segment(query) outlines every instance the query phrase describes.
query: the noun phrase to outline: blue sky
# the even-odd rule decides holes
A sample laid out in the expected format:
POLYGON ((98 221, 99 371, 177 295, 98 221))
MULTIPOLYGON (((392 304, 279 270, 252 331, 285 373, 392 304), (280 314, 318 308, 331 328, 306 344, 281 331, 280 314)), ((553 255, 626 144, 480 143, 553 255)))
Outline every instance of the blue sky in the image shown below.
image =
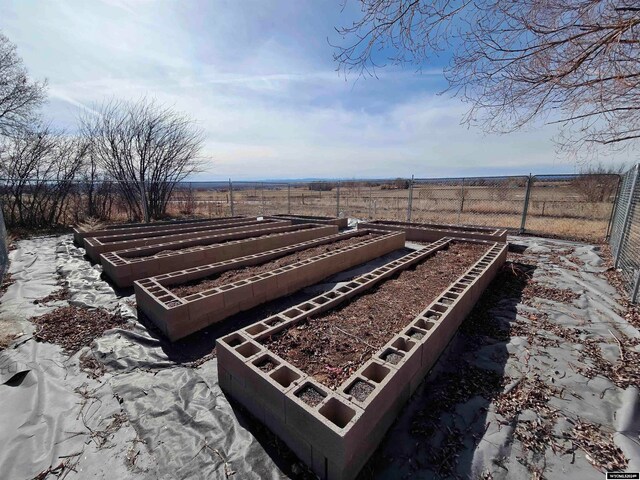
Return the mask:
POLYGON ((350 0, 343 11, 340 0, 230 0, 174 1, 164 0, 16 1, 0 0, 0 29, 16 44, 32 76, 49 81, 49 100, 44 113, 54 124, 73 132, 79 110, 110 97, 133 99, 149 96, 191 115, 205 132, 205 170, 194 179, 255 179, 329 177, 334 178, 415 177, 574 172, 574 162, 557 155, 552 140, 556 127, 536 125, 524 132, 507 135, 486 135, 480 130, 459 125, 466 106, 456 99, 436 94, 445 86, 438 61, 425 67, 420 75, 409 68, 380 69, 378 78, 365 79, 337 74, 328 40, 338 42, 334 27, 352 22, 357 16, 358 3, 350 0))

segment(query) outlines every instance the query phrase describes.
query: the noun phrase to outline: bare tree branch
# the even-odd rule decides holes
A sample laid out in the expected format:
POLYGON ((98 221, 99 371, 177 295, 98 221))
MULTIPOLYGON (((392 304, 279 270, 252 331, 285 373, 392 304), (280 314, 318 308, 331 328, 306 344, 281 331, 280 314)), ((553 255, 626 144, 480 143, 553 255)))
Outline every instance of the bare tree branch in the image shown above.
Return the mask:
POLYGON ((0 135, 9 136, 27 128, 34 123, 37 117, 37 111, 45 100, 46 82, 37 82, 30 80, 21 58, 18 56, 15 45, 11 43, 7 37, 0 33, 0 135))
POLYGON ((344 40, 344 45, 338 46, 334 58, 345 72, 372 74, 382 64, 409 64, 421 67, 431 61, 446 49, 454 52, 443 72, 450 85, 447 90, 470 104, 470 109, 464 121, 494 132, 512 132, 537 119, 560 117, 566 131, 562 146, 571 149, 617 143, 633 145, 638 136, 622 134, 640 128, 640 11, 635 0, 453 0, 360 0, 362 15, 353 25, 338 29, 344 40))
POLYGON ((76 185, 76 176, 84 164, 88 150, 87 145, 77 138, 67 136, 62 132, 53 132, 49 126, 36 125, 28 129, 23 129, 4 139, 0 145, 0 177, 3 181, 0 197, 5 219, 8 225, 24 227, 49 227, 63 223, 70 219, 64 218, 69 197, 76 185))

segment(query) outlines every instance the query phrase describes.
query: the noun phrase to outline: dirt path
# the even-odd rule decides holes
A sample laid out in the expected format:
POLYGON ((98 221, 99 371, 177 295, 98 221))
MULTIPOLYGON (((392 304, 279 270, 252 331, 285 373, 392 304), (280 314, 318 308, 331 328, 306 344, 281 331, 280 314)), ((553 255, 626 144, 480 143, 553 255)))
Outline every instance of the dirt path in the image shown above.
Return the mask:
POLYGON ((357 244, 374 237, 370 234, 346 239, 329 244, 321 245, 297 252, 285 256, 260 265, 231 270, 191 282, 183 284, 166 287, 179 297, 183 297, 219 286, 237 281, 272 270, 325 253, 332 252, 344 247, 357 244))
POLYGON ((376 289, 357 298, 349 304, 287 330, 266 342, 268 348, 275 352, 328 387, 336 388, 365 362, 395 334, 412 320, 455 280, 471 266, 488 249, 485 245, 459 243, 439 252, 413 269, 405 271, 376 289))

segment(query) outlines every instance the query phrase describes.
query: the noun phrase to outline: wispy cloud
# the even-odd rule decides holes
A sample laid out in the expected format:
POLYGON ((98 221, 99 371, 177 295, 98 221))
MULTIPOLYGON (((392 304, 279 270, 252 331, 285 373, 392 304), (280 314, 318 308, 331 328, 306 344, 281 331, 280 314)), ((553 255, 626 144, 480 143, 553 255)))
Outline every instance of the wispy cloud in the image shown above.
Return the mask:
POLYGON ((4 6, 0 27, 18 46, 32 75, 49 79, 51 100, 45 112, 56 122, 72 131, 79 111, 111 97, 133 99, 148 95, 193 116, 206 133, 207 171, 199 178, 352 177, 396 176, 415 174, 419 176, 556 171, 571 171, 573 166, 556 158, 552 142, 553 126, 511 136, 487 136, 459 125, 465 107, 456 100, 435 95, 444 86, 439 65, 418 74, 410 69, 382 69, 379 79, 346 79, 336 72, 327 38, 334 34, 333 26, 349 21, 350 10, 341 14, 340 1, 312 2, 251 0, 240 2, 207 1, 175 2, 168 0, 86 2, 77 0, 39 3, 15 2, 4 6))

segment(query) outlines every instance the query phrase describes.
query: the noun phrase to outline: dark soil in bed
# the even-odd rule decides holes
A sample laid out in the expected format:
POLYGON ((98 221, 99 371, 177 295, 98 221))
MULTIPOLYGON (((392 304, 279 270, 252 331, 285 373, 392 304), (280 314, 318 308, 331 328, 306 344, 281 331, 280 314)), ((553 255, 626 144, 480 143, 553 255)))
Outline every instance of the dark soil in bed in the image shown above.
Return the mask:
POLYGON ((349 238, 332 243, 318 246, 296 252, 262 264, 238 269, 231 270, 183 284, 170 286, 165 287, 180 297, 183 297, 226 284, 238 281, 288 265, 325 253, 331 252, 344 247, 357 244, 372 238, 371 234, 349 238))
POLYGON ((486 245, 467 243, 457 243, 429 258, 410 270, 406 270, 372 290, 354 299, 348 304, 305 321, 265 341, 267 347, 326 386, 334 389, 341 384, 397 333, 407 325, 489 249, 486 245))

